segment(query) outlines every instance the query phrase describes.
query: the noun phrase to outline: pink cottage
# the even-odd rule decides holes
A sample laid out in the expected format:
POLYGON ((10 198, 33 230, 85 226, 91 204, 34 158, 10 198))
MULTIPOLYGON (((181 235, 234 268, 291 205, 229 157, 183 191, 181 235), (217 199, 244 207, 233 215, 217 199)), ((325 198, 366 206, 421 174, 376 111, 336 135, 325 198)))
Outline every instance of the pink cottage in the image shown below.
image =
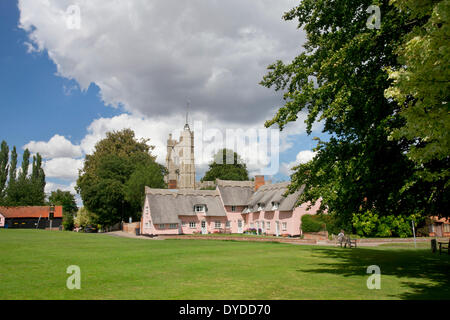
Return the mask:
POLYGON ((256 230, 257 234, 299 236, 301 232, 301 216, 305 214, 316 214, 319 204, 306 211, 307 204, 297 205, 297 200, 303 189, 285 197, 289 182, 270 184, 264 184, 264 178, 259 176, 255 181, 232 181, 216 180, 216 190, 204 190, 186 189, 182 190, 154 189, 146 187, 146 194, 141 222, 141 233, 148 235, 190 234, 199 233, 203 234, 224 232, 229 233, 243 233, 250 229, 256 230))

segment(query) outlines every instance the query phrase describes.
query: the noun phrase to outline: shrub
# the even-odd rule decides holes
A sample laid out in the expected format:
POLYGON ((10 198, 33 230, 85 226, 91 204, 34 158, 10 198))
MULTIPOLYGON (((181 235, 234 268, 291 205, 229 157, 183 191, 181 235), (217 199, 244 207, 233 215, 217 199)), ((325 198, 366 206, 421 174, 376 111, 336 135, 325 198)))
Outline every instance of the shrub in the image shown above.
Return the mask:
POLYGON ((390 237, 395 236, 403 238, 412 236, 412 225, 411 221, 414 220, 417 224, 422 222, 424 220, 418 215, 412 215, 408 216, 402 215, 396 215, 380 216, 376 213, 370 210, 365 211, 365 212, 353 214, 352 223, 357 235, 359 236, 378 237, 390 237))
POLYGON ((315 215, 306 214, 301 217, 302 223, 301 227, 303 232, 317 232, 322 231, 326 229, 326 224, 322 221, 322 217, 320 215, 315 215))
POLYGON ((74 227, 74 218, 72 213, 65 213, 64 211, 63 215, 62 226, 63 224, 64 230, 68 231, 72 231, 74 227))

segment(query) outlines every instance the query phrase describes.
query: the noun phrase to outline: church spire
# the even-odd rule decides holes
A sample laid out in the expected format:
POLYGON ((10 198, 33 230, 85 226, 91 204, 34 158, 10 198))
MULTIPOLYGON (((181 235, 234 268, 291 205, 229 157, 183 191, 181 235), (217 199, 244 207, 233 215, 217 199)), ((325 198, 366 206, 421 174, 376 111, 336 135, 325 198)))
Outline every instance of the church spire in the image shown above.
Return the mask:
POLYGON ((188 115, 190 103, 188 99, 187 101, 186 112, 186 119, 184 127, 185 130, 190 130, 188 122, 188 115))

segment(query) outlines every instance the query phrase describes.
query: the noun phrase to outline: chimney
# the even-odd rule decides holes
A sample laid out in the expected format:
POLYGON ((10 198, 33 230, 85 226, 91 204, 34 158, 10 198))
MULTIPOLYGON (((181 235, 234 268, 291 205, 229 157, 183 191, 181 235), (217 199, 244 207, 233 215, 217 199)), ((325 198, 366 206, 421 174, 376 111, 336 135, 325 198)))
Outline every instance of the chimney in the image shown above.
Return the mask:
POLYGON ((259 188, 260 187, 264 185, 265 183, 264 179, 264 175, 256 175, 255 178, 255 190, 256 192, 259 188))

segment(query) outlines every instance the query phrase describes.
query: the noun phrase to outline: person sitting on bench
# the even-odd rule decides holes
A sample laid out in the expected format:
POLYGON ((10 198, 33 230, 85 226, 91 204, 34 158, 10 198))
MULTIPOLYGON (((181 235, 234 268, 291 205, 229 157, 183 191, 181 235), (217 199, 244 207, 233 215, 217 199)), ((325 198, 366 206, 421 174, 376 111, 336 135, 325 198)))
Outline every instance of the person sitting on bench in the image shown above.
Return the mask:
POLYGON ((341 246, 342 248, 343 241, 344 243, 345 237, 344 230, 341 229, 341 230, 337 237, 337 241, 341 246))

